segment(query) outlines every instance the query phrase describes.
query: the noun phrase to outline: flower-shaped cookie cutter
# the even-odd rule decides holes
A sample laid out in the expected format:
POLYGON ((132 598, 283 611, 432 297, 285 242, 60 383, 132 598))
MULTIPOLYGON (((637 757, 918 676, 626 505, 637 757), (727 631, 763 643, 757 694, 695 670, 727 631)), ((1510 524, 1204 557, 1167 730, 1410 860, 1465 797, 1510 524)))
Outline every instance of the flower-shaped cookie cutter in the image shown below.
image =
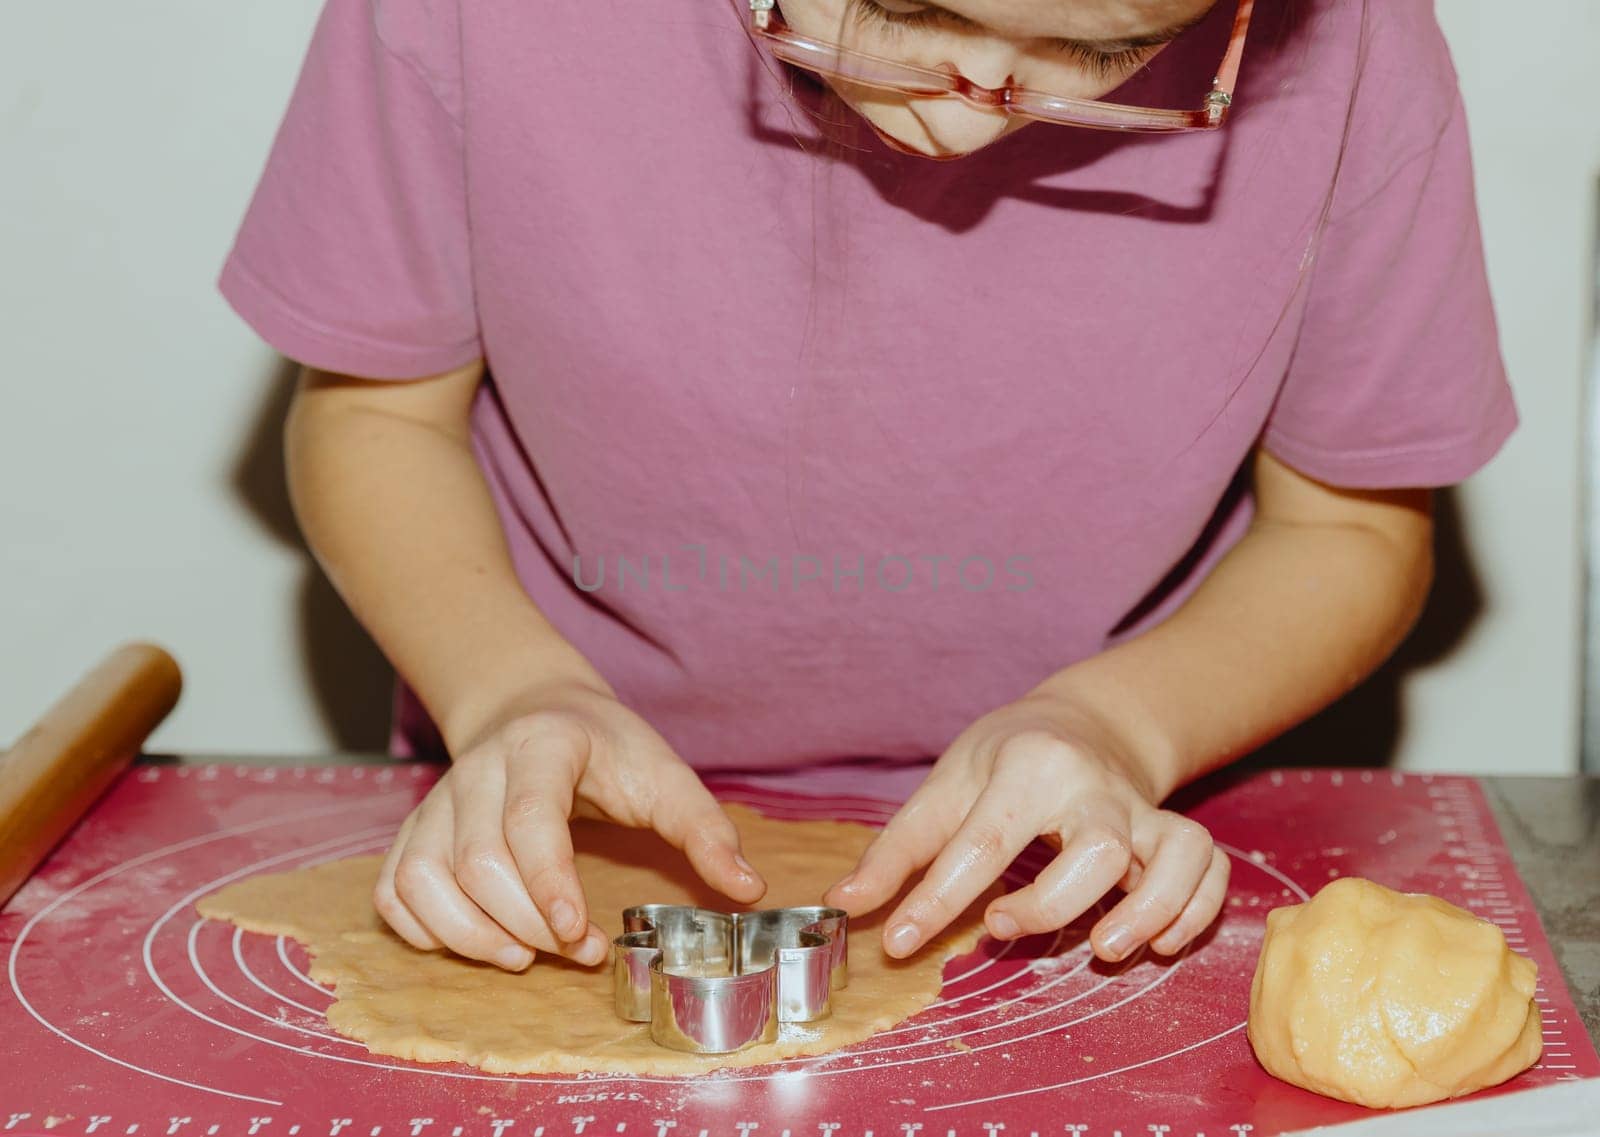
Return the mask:
POLYGON ((847 986, 847 914, 841 909, 818 906, 790 907, 733 913, 682 905, 648 904, 623 910, 624 932, 612 941, 612 967, 616 1013, 626 1021, 650 1023, 650 1035, 657 1044, 676 1050, 705 1054, 728 1053, 756 1043, 776 1041, 780 1022, 813 1022, 831 1013, 831 991, 847 986))

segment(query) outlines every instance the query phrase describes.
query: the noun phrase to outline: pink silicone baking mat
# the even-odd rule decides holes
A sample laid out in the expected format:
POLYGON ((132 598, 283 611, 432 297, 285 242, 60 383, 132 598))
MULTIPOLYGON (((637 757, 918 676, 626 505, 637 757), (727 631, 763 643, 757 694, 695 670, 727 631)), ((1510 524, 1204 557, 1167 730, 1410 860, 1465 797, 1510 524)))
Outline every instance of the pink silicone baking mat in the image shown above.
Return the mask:
MULTIPOLYGON (((1403 890, 1432 892, 1498 923, 1513 946, 1539 964, 1545 1057, 1506 1090, 1600 1075, 1600 1063, 1577 1017, 1533 908, 1473 779, 1366 771, 1275 771, 1217 785, 1191 809, 1234 860, 1225 915, 1202 942, 1172 962, 1142 954, 1111 968, 1091 959, 1081 925, 1008 945, 989 943, 947 966, 941 1001, 895 1030, 829 1056, 689 1078, 507 1077, 375 1056, 325 1026, 329 994, 306 977, 307 957, 294 942, 246 933, 197 917, 195 899, 241 877, 381 849, 439 771, 431 766, 362 767, 150 766, 131 771, 0 916, 0 945, 10 980, 0 991, 0 1134, 126 1137, 1037 1137, 1260 1137, 1365 1114, 1268 1078, 1253 1059, 1244 1030, 1249 985, 1268 909, 1300 900, 1337 875, 1363 875, 1403 890)), ((839 817, 879 824, 922 776, 919 769, 851 766, 792 774, 710 778, 719 795, 782 817, 839 817)), ((1012 870, 1022 880, 1043 861, 1034 848, 1012 870)))

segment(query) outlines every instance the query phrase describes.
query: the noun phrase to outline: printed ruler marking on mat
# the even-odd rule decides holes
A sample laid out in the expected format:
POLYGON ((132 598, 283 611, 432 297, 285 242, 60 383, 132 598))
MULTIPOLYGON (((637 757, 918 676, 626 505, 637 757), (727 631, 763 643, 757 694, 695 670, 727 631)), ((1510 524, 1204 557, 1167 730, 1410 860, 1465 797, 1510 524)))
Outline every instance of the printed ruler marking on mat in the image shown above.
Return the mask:
MULTIPOLYGON (((536 1114, 513 1118, 487 1116, 461 1122, 424 1117, 374 1123, 370 1117, 340 1117, 286 1124, 270 1116, 215 1120, 198 1113, 127 1123, 113 1112, 82 1117, 39 1117, 30 1112, 0 1113, 0 1131, 16 1137, 105 1137, 118 1131, 130 1136, 144 1133, 157 1137, 262 1137, 380 1137, 388 1131, 396 1137, 470 1137, 544 1137, 552 1126, 559 1128, 555 1137, 599 1137, 600 1133, 628 1135, 628 1121, 615 1121, 599 1115, 557 1117, 553 1113, 540 1125, 536 1114)), ((1005 1121, 980 1122, 960 1127, 928 1130, 922 1121, 899 1121, 886 1137, 993 1137, 1040 1137, 1059 1133, 1067 1137, 1203 1137, 1250 1137, 1257 1129, 1249 1122, 1234 1122, 1202 1128, 1162 1122, 1136 1121, 1091 1125, 1067 1121, 1055 1129, 1008 1127, 1005 1121)), ((836 1122, 785 1118, 786 1125, 772 1137, 875 1137, 875 1129, 836 1122)), ((757 1137, 763 1126, 760 1121, 735 1121, 697 1129, 698 1137, 757 1137)), ((679 1137, 677 1119, 659 1118, 645 1124, 650 1137, 679 1137)))
MULTIPOLYGON (((1500 929, 1509 947, 1516 952, 1526 950, 1528 943, 1525 921, 1531 914, 1522 903, 1513 903, 1502 869, 1502 855, 1486 833, 1483 821, 1484 800, 1475 784, 1463 779, 1427 788, 1431 809, 1447 852, 1465 854, 1454 867, 1463 890, 1476 894, 1467 898, 1464 906, 1500 929)), ((1562 1071, 1576 1069, 1576 1065, 1563 1060, 1572 1058, 1571 1025, 1553 1010, 1546 989, 1545 976, 1541 974, 1536 984, 1534 1000, 1541 1014, 1544 1051, 1536 1068, 1562 1071)))

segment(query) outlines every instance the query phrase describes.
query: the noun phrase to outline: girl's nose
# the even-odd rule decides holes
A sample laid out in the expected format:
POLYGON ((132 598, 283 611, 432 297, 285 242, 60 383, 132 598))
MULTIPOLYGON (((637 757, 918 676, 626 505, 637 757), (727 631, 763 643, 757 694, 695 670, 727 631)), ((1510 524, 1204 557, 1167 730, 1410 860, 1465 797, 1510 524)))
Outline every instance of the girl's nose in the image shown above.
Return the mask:
MULTIPOLYGON (((959 96, 911 99, 910 108, 940 150, 953 153, 970 153, 993 141, 1008 127, 1009 114, 999 107, 976 106, 959 96)), ((971 83, 993 90, 1006 87, 1013 82, 1011 66, 1014 62, 1013 53, 1008 50, 975 50, 964 54, 957 67, 960 74, 971 83)))
POLYGON ((1012 70, 1017 63, 1018 53, 1015 45, 994 37, 974 37, 963 44, 958 58, 952 58, 944 63, 940 69, 954 69, 972 83, 991 89, 1004 87, 1013 81, 1012 70))
MULTIPOLYGON (((1006 128, 1009 116, 1001 109, 975 106, 960 98, 949 96, 939 98, 911 100, 910 109, 942 150, 953 153, 968 153, 994 141, 1006 128)), ((971 83, 989 89, 1003 88, 1013 82, 1012 72, 1017 56, 1015 46, 999 39, 976 37, 963 44, 958 56, 942 63, 941 69, 953 69, 971 83)))

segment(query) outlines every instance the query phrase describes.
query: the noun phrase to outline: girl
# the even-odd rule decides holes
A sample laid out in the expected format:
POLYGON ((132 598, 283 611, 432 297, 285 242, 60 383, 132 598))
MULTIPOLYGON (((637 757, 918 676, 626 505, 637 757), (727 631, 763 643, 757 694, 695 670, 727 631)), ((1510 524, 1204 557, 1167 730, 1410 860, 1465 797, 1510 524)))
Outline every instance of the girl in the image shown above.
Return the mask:
POLYGON ((294 95, 220 284, 228 300, 275 348, 306 365, 286 429, 291 491, 307 542, 400 674, 393 751, 450 754, 454 764, 401 828, 375 893, 379 911, 407 941, 521 969, 545 951, 595 965, 608 949, 573 867, 568 820, 582 814, 655 829, 732 902, 754 904, 765 887, 695 769, 938 759, 854 872, 823 897, 857 915, 899 898, 884 926, 887 952, 914 953, 1041 835, 1061 850, 1035 882, 990 904, 987 930, 1004 939, 1066 926, 1115 886, 1127 892, 1092 928, 1099 956, 1178 951, 1210 923, 1224 897, 1228 864, 1202 828, 1159 805, 1174 789, 1305 719, 1372 672, 1412 626, 1431 581, 1430 493, 1481 468, 1516 426, 1484 276, 1463 110, 1428 0, 834 0, 549 4, 523 0, 327 0, 294 95))

